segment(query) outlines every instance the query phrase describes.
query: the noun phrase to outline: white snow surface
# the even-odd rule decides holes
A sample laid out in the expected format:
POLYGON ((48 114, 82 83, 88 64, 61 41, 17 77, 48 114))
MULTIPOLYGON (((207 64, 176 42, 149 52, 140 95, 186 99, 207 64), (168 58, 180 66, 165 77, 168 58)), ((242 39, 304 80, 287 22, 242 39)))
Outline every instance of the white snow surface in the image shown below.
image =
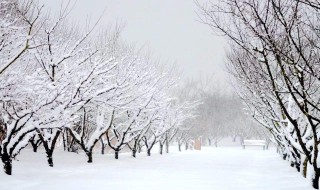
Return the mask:
POLYGON ((86 157, 82 154, 69 153, 57 150, 54 155, 54 160, 55 166, 51 168, 47 166, 45 154, 40 149, 40 153, 34 153, 27 149, 18 157, 19 161, 14 161, 13 166, 13 176, 8 176, 1 172, 0 175, 0 189, 11 190, 61 190, 65 189, 70 190, 98 190, 102 189, 123 190, 199 190, 269 190, 309 190, 313 189, 306 179, 305 179, 293 168, 276 153, 274 148, 264 151, 259 147, 249 147, 244 150, 240 147, 223 147, 219 148, 205 147, 200 151, 186 151, 180 152, 176 151, 177 147, 171 147, 171 153, 162 155, 155 153, 150 157, 146 157, 145 153, 137 154, 137 158, 132 158, 129 153, 122 153, 119 160, 115 160, 112 154, 105 155, 93 154, 93 164, 86 163, 86 157))

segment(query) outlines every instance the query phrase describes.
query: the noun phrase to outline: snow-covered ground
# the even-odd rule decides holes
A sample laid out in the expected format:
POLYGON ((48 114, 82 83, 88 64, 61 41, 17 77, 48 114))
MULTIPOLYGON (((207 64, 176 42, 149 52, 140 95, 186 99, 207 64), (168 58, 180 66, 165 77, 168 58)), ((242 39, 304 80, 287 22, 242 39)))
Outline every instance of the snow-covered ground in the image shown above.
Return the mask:
POLYGON ((91 164, 86 163, 85 155, 66 153, 58 150, 54 156, 55 167, 51 169, 46 163, 45 154, 41 153, 36 154, 28 150, 24 150, 18 161, 14 161, 13 176, 7 176, 1 172, 0 175, 0 189, 7 190, 60 190, 65 189, 106 190, 110 189, 115 190, 151 190, 155 189, 168 190, 208 190, 206 189, 219 190, 229 189, 245 190, 249 189, 260 190, 264 189, 269 190, 285 189, 296 190, 305 190, 312 189, 308 182, 298 173, 294 169, 290 167, 288 162, 284 161, 276 154, 274 149, 264 151, 260 148, 249 148, 244 150, 240 147, 224 147, 220 148, 205 148, 201 151, 196 151, 178 152, 172 149, 172 153, 162 155, 154 154, 149 158, 143 153, 138 155, 136 159, 130 157, 130 154, 120 154, 120 160, 113 159, 113 155, 94 155, 94 162, 91 164))

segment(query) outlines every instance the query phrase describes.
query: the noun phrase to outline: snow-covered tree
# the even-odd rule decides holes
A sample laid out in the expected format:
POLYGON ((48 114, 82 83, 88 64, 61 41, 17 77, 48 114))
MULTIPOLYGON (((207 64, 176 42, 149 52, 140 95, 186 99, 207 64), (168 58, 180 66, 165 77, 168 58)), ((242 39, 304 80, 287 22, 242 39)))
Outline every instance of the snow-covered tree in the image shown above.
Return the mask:
POLYGON ((250 0, 242 1, 232 0, 230 1, 221 1, 219 5, 212 3, 200 7, 203 22, 217 31, 221 32, 230 40, 231 48, 228 66, 239 85, 240 93, 249 106, 253 116, 257 117, 259 122, 271 132, 277 141, 290 156, 290 160, 298 170, 305 161, 301 161, 302 156, 311 165, 312 171, 308 171, 312 177, 312 184, 314 188, 319 189, 320 168, 318 164, 318 146, 319 142, 318 131, 318 126, 320 122, 319 113, 319 87, 320 83, 319 76, 320 70, 318 57, 319 53, 319 37, 317 29, 320 25, 317 21, 319 8, 317 1, 287 1, 273 0, 261 2, 250 0))
POLYGON ((84 151, 88 158, 88 162, 92 162, 93 149, 98 142, 102 143, 104 148, 106 142, 115 152, 117 157, 120 150, 126 146, 131 147, 134 157, 144 138, 147 143, 149 153, 154 144, 165 134, 167 144, 173 139, 176 132, 184 122, 193 115, 195 106, 192 102, 175 102, 176 98, 172 93, 178 80, 175 75, 176 70, 167 68, 143 55, 120 40, 120 27, 108 28, 108 32, 98 35, 96 29, 97 23, 84 29, 73 26, 67 19, 70 10, 68 6, 61 9, 60 13, 55 17, 46 14, 42 11, 42 6, 31 0, 0 0, 0 100, 0 155, 6 174, 12 175, 12 161, 24 147, 31 143, 35 152, 41 144, 44 148, 49 166, 53 167, 53 156, 55 148, 59 142, 63 141, 64 147, 76 146, 84 151), (153 134, 154 138, 149 135, 153 134))

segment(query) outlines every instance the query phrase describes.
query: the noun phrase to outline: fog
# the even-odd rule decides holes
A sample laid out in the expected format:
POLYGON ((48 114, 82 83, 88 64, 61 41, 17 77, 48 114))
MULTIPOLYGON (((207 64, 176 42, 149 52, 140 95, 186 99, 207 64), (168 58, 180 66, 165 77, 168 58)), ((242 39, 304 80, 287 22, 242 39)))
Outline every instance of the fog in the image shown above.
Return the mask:
MULTIPOLYGON (((121 36, 127 43, 134 44, 138 47, 142 47, 146 50, 150 51, 153 57, 169 64, 177 64, 183 74, 182 77, 191 78, 196 78, 214 75, 212 78, 222 84, 226 84, 226 76, 223 64, 225 43, 223 38, 213 34, 209 27, 199 22, 197 14, 197 7, 194 1, 190 0, 164 0, 160 1, 152 0, 90 0, 71 0, 69 4, 74 5, 69 16, 73 21, 83 27, 89 19, 92 23, 102 16, 99 27, 107 27, 118 22, 125 26, 121 36)), ((60 9, 62 0, 40 0, 44 5, 46 10, 49 10, 52 15, 57 14, 60 9)), ((68 1, 64 0, 65 5, 68 1)), ((200 1, 205 3, 205 0, 200 1)))

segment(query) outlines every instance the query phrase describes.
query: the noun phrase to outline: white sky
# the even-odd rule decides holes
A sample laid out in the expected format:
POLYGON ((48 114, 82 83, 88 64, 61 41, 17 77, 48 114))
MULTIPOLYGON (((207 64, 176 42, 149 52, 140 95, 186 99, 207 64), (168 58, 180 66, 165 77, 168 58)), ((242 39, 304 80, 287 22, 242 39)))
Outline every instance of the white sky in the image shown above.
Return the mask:
MULTIPOLYGON (((85 23, 88 17, 95 20, 104 12, 100 25, 107 26, 118 21, 125 23, 125 28, 122 34, 123 39, 128 42, 137 44, 137 46, 144 46, 151 50, 153 56, 160 59, 164 62, 175 63, 179 66, 186 77, 196 77, 214 74, 214 78, 225 84, 226 75, 223 68, 225 42, 222 38, 214 35, 208 26, 202 24, 197 21, 196 6, 193 0, 78 0, 70 16, 72 20, 74 20, 80 24, 85 23)), ((51 10, 51 14, 55 14, 59 9, 62 0, 40 0, 40 2, 45 4, 46 9, 51 10)), ((200 0, 204 2, 208 0, 200 0)))

